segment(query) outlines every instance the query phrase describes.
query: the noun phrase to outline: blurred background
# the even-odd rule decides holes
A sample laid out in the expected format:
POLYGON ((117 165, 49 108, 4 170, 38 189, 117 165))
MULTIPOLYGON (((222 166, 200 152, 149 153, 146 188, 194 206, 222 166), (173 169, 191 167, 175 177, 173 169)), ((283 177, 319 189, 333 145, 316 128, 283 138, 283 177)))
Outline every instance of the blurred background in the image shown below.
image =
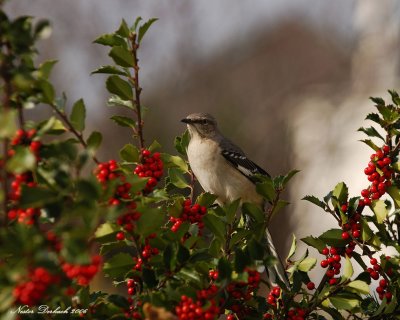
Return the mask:
MULTIPOLYGON (((290 207, 273 221, 271 231, 281 253, 285 258, 291 241, 291 232, 299 238, 312 234, 316 236, 329 227, 336 227, 333 219, 312 205, 300 200, 305 195, 325 196, 340 180, 347 183, 354 197, 369 183, 363 173, 371 152, 367 146, 357 140, 365 138, 356 130, 361 126, 367 113, 374 110, 368 96, 383 96, 387 99, 386 89, 399 89, 399 48, 400 2, 393 0, 342 0, 330 1, 308 0, 199 1, 77 0, 64 1, 42 0, 14 0, 7 3, 5 9, 11 16, 26 15, 51 19, 53 35, 40 43, 39 61, 55 58, 59 60, 52 77, 59 94, 65 91, 71 104, 83 96, 88 108, 89 130, 100 129, 106 137, 100 153, 100 159, 115 158, 123 144, 131 140, 130 132, 118 127, 108 119, 115 110, 106 106, 107 96, 103 75, 90 76, 90 72, 100 66, 111 63, 106 48, 91 42, 101 34, 112 32, 118 28, 121 18, 125 18, 130 25, 138 15, 146 20, 153 17, 159 18, 145 37, 140 53, 142 96, 143 102, 149 109, 146 115, 145 134, 148 145, 156 138, 167 152, 173 152, 173 138, 186 128, 178 121, 191 112, 210 112, 216 116, 224 133, 242 147, 252 160, 274 175, 283 174, 294 168, 302 170, 294 179, 286 196, 291 202, 290 207)), ((50 112, 44 108, 40 117, 46 117, 50 112)))

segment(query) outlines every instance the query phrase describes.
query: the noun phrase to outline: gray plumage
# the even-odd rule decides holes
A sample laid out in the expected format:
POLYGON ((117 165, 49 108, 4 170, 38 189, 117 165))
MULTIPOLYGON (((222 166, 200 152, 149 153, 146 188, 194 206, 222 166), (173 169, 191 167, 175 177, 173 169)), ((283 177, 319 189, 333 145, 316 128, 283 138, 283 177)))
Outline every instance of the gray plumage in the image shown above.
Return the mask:
MULTIPOLYGON (((242 150, 232 142, 223 136, 219 130, 215 118, 209 114, 205 113, 195 113, 188 116, 181 121, 187 124, 188 130, 191 138, 189 143, 187 152, 189 163, 194 174, 204 190, 218 196, 217 201, 221 206, 240 198, 242 203, 247 202, 256 204, 263 208, 264 202, 263 198, 256 192, 255 181, 258 174, 269 176, 267 172, 248 158, 242 150)), ((270 254, 277 258, 279 262, 272 268, 268 269, 269 279, 272 283, 276 283, 277 277, 288 286, 287 277, 276 250, 273 244, 271 236, 268 230, 266 230, 266 236, 267 244, 270 254)))

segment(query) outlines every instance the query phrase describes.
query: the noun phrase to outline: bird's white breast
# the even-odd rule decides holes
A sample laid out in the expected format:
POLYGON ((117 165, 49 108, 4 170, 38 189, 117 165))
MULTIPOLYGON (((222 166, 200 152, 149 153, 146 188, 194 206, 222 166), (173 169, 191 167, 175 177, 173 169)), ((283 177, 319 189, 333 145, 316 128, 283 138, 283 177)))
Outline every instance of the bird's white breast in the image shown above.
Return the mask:
POLYGON ((227 202, 231 202, 239 198, 244 202, 262 203, 262 198, 256 193, 254 184, 229 163, 221 154, 221 151, 216 141, 192 137, 187 150, 188 159, 192 170, 202 187, 206 191, 214 194, 218 196, 218 202, 222 204, 227 202))

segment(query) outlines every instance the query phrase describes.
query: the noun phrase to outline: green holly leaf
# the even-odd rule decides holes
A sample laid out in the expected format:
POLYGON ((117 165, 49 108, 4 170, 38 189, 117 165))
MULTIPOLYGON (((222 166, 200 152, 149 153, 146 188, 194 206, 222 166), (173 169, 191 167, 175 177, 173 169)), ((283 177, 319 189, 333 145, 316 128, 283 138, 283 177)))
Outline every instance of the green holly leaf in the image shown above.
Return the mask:
POLYGON ((100 132, 96 131, 92 132, 87 140, 87 145, 89 150, 91 151, 95 151, 100 147, 102 140, 102 135, 100 132))
POLYGON ((8 160, 6 167, 8 171, 16 174, 20 174, 25 172, 34 170, 34 169, 36 165, 36 158, 35 156, 28 147, 19 146, 15 149, 15 153, 13 157, 8 160))
POLYGON ((100 44, 106 46, 126 46, 126 43, 124 39, 119 36, 115 34, 104 34, 100 36, 95 40, 94 39, 94 43, 100 44))
POLYGON ((17 114, 16 110, 3 110, 0 114, 0 138, 5 139, 3 138, 8 138, 12 137, 15 133, 17 129, 16 120, 17 114))
POLYGON ((109 77, 108 77, 106 81, 106 85, 107 89, 109 92, 118 96, 122 99, 125 100, 132 100, 133 98, 133 94, 131 85, 126 81, 122 79, 118 76, 117 75, 113 75, 109 77))
POLYGON ((327 245, 340 247, 346 244, 346 240, 343 240, 341 237, 343 231, 340 229, 330 229, 318 237, 320 240, 324 241, 327 245))
POLYGON ((322 201, 317 198, 318 197, 308 195, 308 196, 303 197, 302 200, 305 200, 310 202, 322 208, 323 209, 327 208, 326 207, 326 204, 322 201))
POLYGON ((354 272, 351 262, 348 256, 346 256, 346 259, 344 265, 343 272, 342 281, 345 281, 349 279, 353 276, 354 272))
POLYGON ((71 123, 75 130, 81 132, 83 131, 85 127, 86 109, 83 99, 79 99, 73 106, 72 113, 71 111, 70 119, 71 123))
POLYGON ((382 200, 376 200, 378 201, 373 201, 371 206, 373 211, 374 212, 377 219, 378 224, 382 224, 388 215, 388 210, 384 201, 382 200))
POLYGON ((370 294, 370 290, 369 286, 366 282, 359 280, 354 280, 346 285, 346 288, 350 289, 352 292, 361 294, 366 295, 370 294))
POLYGON ((107 65, 106 66, 102 66, 90 73, 93 74, 109 74, 118 75, 127 76, 127 73, 113 66, 107 65))
POLYGON ((308 257, 307 257, 298 264, 298 270, 305 272, 307 272, 311 270, 316 264, 317 260, 316 258, 308 257))
POLYGON ((158 20, 157 18, 153 18, 151 19, 150 19, 139 28, 138 37, 138 42, 140 43, 146 33, 150 27, 154 22, 158 20))
POLYGON ((190 187, 189 186, 186 180, 182 171, 183 170, 181 170, 177 168, 170 168, 168 171, 169 179, 170 177, 170 182, 176 187, 180 189, 184 189, 188 187, 190 187))
MULTIPOLYGON (((109 53, 109 55, 114 61, 119 66, 128 68, 134 66, 134 60, 132 54, 125 48, 121 46, 114 46, 109 53)), ((123 73, 123 75, 127 75, 125 74, 123 73)))
POLYGON ((106 276, 108 276, 114 279, 117 279, 124 280, 127 273, 131 271, 134 266, 134 263, 131 255, 126 253, 118 253, 111 258, 105 262, 102 269, 106 276))
POLYGON ((131 144, 126 144, 120 151, 120 158, 129 163, 136 163, 139 161, 140 157, 140 153, 137 147, 131 144))
POLYGON ((135 121, 131 118, 123 116, 116 116, 116 115, 109 118, 112 120, 120 126, 124 127, 128 127, 133 129, 137 126, 136 125, 135 121))

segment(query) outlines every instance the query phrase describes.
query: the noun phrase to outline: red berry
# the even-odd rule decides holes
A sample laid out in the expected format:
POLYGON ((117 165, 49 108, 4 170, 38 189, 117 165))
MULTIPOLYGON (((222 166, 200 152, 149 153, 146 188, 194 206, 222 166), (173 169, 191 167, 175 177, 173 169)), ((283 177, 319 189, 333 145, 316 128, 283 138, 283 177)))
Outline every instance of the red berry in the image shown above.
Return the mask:
POLYGON ((378 280, 379 278, 379 273, 375 271, 372 271, 370 274, 371 278, 375 280, 378 280))
POLYGON ((383 294, 384 292, 384 288, 380 287, 378 287, 377 286, 376 291, 378 294, 383 294))
POLYGON ((327 255, 329 254, 329 249, 326 247, 322 249, 322 254, 327 255))
POLYGON ((344 213, 347 212, 348 208, 349 207, 345 204, 341 206, 342 213, 343 211, 344 213))
POLYGON ((133 287, 129 287, 128 290, 128 294, 130 295, 134 295, 135 293, 135 288, 133 287))
POLYGON ((354 238, 358 238, 362 235, 361 234, 359 230, 354 230, 352 233, 352 234, 354 238))
POLYGON ((116 239, 120 241, 124 240, 125 238, 125 234, 122 232, 118 232, 116 235, 116 239))
POLYGON ((338 253, 336 248, 335 247, 331 247, 330 252, 330 254, 335 255, 338 253))
POLYGON ((143 157, 149 157, 151 153, 150 152, 150 151, 146 149, 145 148, 142 152, 143 157))
POLYGON ((364 197, 368 197, 370 192, 369 191, 368 189, 364 189, 361 191, 361 195, 364 197))
POLYGON ((320 264, 322 268, 326 268, 329 264, 328 260, 322 260, 320 264))
POLYGON ((386 165, 386 166, 390 164, 391 164, 391 159, 389 157, 385 157, 383 160, 384 165, 386 165))
POLYGON ((331 270, 327 270, 326 273, 327 277, 332 278, 334 275, 334 271, 330 269, 331 270))
POLYGON ((379 286, 383 288, 386 288, 387 286, 387 281, 385 279, 381 279, 379 283, 379 286))
POLYGON ((315 285, 314 282, 311 282, 307 283, 307 286, 308 290, 314 290, 315 289, 315 285))
POLYGON ((387 292, 385 295, 385 296, 389 303, 390 300, 391 302, 392 297, 392 293, 391 292, 387 292))
POLYGON ((376 265, 377 263, 377 259, 373 258, 370 259, 370 264, 372 265, 376 265))
POLYGON ((342 239, 346 240, 350 238, 350 234, 349 236, 348 232, 343 232, 342 235, 342 239))

